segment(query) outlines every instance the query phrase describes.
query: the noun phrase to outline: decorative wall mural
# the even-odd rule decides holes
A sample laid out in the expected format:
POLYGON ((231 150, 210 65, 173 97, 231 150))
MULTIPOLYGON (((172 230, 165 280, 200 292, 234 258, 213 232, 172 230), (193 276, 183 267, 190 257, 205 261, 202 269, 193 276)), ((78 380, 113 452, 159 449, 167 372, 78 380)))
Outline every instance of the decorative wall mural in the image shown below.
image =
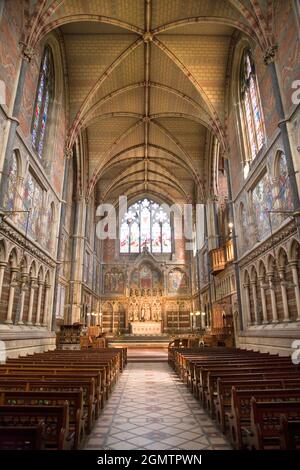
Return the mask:
POLYGON ((169 288, 169 292, 175 293, 182 292, 186 292, 188 287, 188 279, 187 274, 177 268, 169 273, 169 280, 168 284, 169 288))
POLYGON ((268 174, 265 174, 264 176, 258 183, 253 190, 252 195, 252 201, 255 220, 257 229, 258 239, 260 240, 264 238, 270 231, 269 212, 272 208, 273 203, 272 192, 270 181, 268 174))
POLYGON ((118 271, 119 270, 110 270, 112 271, 106 273, 104 277, 104 289, 105 293, 113 293, 124 294, 125 282, 124 274, 123 273, 118 271))
POLYGON ((152 286, 152 274, 150 269, 148 266, 144 265, 141 269, 140 274, 140 287, 143 288, 151 288, 152 286))
POLYGON ((145 263, 146 264, 142 264, 140 268, 133 271, 130 278, 130 289, 145 289, 143 290, 152 289, 161 289, 161 274, 157 270, 153 269, 149 264, 145 263))
POLYGON ((278 164, 278 175, 279 183, 278 192, 278 196, 280 203, 280 209, 288 211, 293 209, 292 197, 289 179, 286 158, 285 154, 281 154, 278 164))
POLYGON ((131 279, 130 284, 132 288, 139 288, 139 274, 138 270, 135 270, 131 275, 131 279))

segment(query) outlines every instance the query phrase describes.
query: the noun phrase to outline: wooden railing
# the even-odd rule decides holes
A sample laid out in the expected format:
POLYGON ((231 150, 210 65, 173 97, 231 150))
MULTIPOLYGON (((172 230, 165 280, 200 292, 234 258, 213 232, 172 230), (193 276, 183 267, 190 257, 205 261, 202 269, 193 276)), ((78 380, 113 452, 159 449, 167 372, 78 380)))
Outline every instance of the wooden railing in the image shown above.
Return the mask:
POLYGON ((233 244, 232 240, 228 240, 225 246, 226 254, 226 263, 231 262, 234 260, 234 253, 233 244))
POLYGON ((212 269, 213 273, 216 273, 223 270, 225 268, 226 264, 225 254, 224 247, 216 249, 215 249, 211 251, 212 269))
POLYGON ((211 259, 212 273, 215 274, 225 269, 227 263, 233 262, 234 258, 234 253, 233 244, 232 240, 228 240, 225 245, 220 248, 215 249, 210 252, 211 259))

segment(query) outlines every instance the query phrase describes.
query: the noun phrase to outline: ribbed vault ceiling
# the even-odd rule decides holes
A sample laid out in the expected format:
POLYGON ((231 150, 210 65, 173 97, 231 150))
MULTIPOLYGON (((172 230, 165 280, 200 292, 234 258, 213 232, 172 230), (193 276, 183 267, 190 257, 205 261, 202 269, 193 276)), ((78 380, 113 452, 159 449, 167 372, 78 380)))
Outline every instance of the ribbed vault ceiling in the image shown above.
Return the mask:
POLYGON ((217 137, 222 148, 226 150, 226 89, 228 68, 233 34, 237 29, 251 36, 260 43, 264 42, 264 37, 253 13, 252 0, 51 0, 38 2, 40 9, 29 25, 30 39, 33 45, 55 28, 59 28, 65 49, 68 82, 70 131, 68 145, 72 145, 79 133, 85 133, 88 149, 88 178, 87 191, 91 192, 96 186, 98 197, 102 200, 116 200, 120 194, 132 195, 149 192, 167 197, 173 200, 193 200, 211 190, 211 178, 212 166, 210 149, 213 134, 217 137))

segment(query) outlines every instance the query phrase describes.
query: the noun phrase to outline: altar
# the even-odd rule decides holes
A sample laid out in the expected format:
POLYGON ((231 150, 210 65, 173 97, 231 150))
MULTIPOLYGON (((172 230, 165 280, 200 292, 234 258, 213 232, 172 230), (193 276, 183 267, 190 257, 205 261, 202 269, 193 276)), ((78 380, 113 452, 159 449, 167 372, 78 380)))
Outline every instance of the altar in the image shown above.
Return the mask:
POLYGON ((143 336, 147 335, 151 336, 152 335, 161 335, 162 331, 161 321, 146 321, 142 322, 138 321, 134 321, 132 322, 131 323, 131 333, 134 335, 139 335, 143 336))

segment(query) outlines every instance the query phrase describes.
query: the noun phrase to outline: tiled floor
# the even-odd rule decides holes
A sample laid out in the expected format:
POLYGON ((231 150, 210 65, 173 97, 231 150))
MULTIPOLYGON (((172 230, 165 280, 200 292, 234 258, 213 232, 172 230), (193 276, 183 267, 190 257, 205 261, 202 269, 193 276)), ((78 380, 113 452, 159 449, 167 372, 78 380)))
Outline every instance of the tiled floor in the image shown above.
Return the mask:
POLYGON ((177 378, 167 363, 129 363, 122 375, 87 442, 86 449, 123 450, 137 449, 168 450, 192 450, 215 449, 221 450, 230 449, 230 446, 211 420, 186 388, 177 378))

